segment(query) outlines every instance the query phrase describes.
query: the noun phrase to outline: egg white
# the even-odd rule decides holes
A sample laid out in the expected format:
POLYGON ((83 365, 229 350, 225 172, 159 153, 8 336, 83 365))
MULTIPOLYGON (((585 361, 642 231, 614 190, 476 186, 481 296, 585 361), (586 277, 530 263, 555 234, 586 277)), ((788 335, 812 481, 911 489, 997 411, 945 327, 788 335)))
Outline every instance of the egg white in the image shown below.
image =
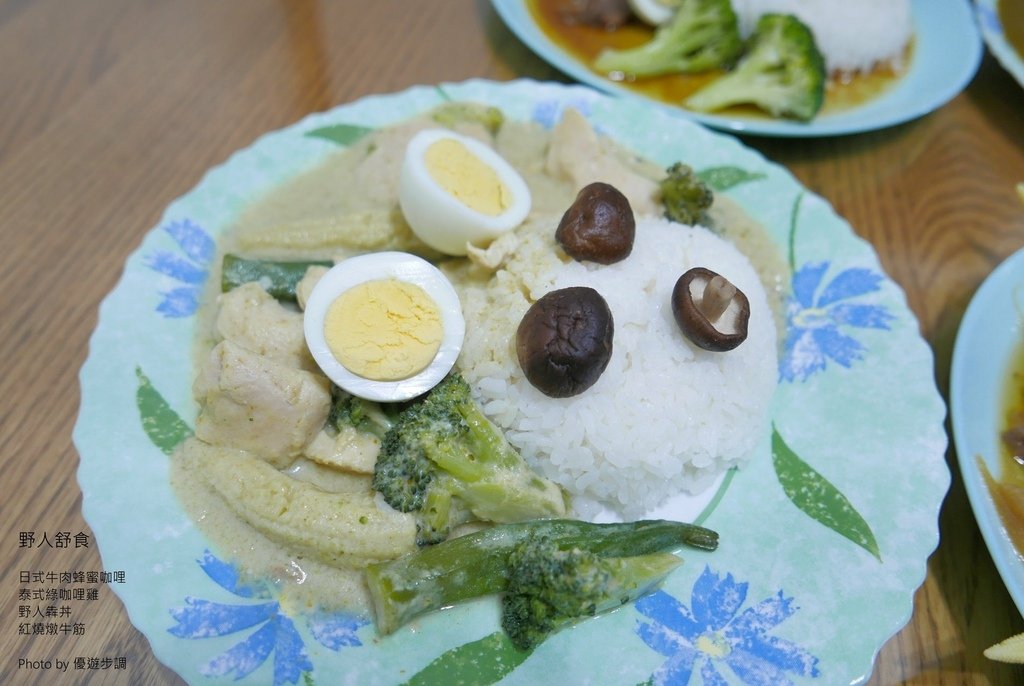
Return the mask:
POLYGON ((416 133, 407 146, 399 179, 399 199, 402 212, 414 233, 430 247, 450 255, 466 255, 467 243, 482 247, 501 234, 521 224, 531 209, 532 199, 528 186, 518 172, 494 150, 478 140, 443 129, 429 129, 416 133), (445 138, 453 139, 461 143, 483 163, 493 169, 512 197, 510 206, 500 214, 492 216, 474 210, 453 196, 432 178, 424 160, 424 154, 431 144, 445 138))
POLYGON ((348 258, 334 266, 318 281, 307 300, 304 315, 304 333, 309 350, 320 368, 332 381, 347 392, 364 399, 382 402, 395 402, 410 399, 431 389, 451 370, 460 352, 465 334, 465 324, 458 295, 449 280, 432 264, 417 256, 400 252, 380 252, 348 258), (360 376, 347 369, 332 353, 324 335, 325 316, 331 303, 344 292, 364 282, 391 278, 419 286, 437 305, 440 312, 443 335, 437 354, 423 370, 407 378, 395 381, 377 381, 360 376))
POLYGON ((628 4, 633 11, 642 21, 653 26, 657 26, 665 23, 670 20, 676 11, 676 7, 671 3, 667 3, 662 0, 628 0, 628 4))

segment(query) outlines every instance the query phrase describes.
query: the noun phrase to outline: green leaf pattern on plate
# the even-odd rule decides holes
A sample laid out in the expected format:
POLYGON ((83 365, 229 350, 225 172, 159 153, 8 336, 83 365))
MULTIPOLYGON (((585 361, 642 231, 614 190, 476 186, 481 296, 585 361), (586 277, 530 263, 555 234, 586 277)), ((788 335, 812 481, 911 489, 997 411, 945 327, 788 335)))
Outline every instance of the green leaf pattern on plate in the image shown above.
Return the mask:
POLYGON ((698 178, 715 191, 725 191, 741 184, 765 178, 765 174, 758 172, 753 172, 734 166, 719 166, 701 170, 697 174, 698 178))
POLYGON ((305 136, 316 138, 322 138, 343 146, 347 146, 353 144, 373 130, 372 128, 362 126, 347 124, 338 124, 330 126, 323 127, 307 132, 305 136))
POLYGON ((151 441, 165 454, 170 455, 183 440, 192 434, 192 430, 169 405, 163 397, 153 386, 149 379, 137 365, 136 370, 138 385, 136 393, 136 404, 138 408, 143 429, 151 441))
POLYGON ((881 561, 880 551, 871 528, 842 492, 827 479, 796 455, 777 430, 773 428, 772 441, 772 459, 776 474, 788 498, 807 515, 849 539, 869 552, 881 561))
POLYGON ((445 652, 406 682, 402 686, 430 686, 443 683, 452 686, 488 686, 505 677, 530 656, 531 651, 521 651, 515 648, 503 632, 498 631, 478 640, 464 644, 445 652))

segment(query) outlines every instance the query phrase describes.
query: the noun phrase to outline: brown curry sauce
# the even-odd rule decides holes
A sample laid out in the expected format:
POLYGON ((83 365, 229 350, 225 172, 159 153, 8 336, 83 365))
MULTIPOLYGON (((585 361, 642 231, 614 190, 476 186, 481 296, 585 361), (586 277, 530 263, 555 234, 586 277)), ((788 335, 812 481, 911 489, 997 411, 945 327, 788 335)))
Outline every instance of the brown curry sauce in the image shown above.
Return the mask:
MULTIPOLYGON (((559 12, 559 0, 526 0, 531 16, 544 34, 562 50, 583 64, 590 64, 604 48, 623 49, 637 46, 651 39, 654 29, 634 18, 614 30, 580 23, 566 23, 559 12)), ((829 79, 826 88, 825 102, 819 114, 836 113, 861 105, 880 95, 896 83, 905 72, 914 52, 912 40, 903 58, 904 68, 880 67, 870 72, 846 77, 835 76, 829 79)), ((621 87, 661 102, 677 105, 706 84, 722 75, 723 71, 716 70, 697 74, 672 74, 635 80, 615 81, 621 87)), ((751 106, 736 106, 721 112, 767 119, 772 118, 751 106)), ((604 78, 605 74, 593 73, 604 78)))
POLYGON ((984 461, 978 456, 978 464, 1004 527, 1020 556, 1024 550, 1024 455, 1018 454, 1024 451, 1014 450, 1003 437, 1007 432, 1024 427, 1024 345, 1018 345, 1011 361, 1004 391, 999 404, 1002 413, 998 427, 999 435, 999 467, 998 476, 992 475, 984 461))

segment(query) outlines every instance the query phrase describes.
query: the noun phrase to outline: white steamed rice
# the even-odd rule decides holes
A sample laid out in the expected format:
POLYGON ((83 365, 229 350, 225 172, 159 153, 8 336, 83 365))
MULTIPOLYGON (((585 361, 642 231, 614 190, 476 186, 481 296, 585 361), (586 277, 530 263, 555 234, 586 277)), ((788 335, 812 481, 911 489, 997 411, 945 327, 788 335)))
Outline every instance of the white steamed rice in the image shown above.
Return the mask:
POLYGON ((830 71, 847 72, 869 71, 877 64, 889 64, 898 68, 912 33, 910 0, 731 0, 737 16, 741 33, 745 38, 752 32, 760 16, 766 13, 786 13, 795 15, 810 27, 830 71))
POLYGON ((678 492, 701 492, 724 470, 746 462, 768 431, 769 408, 777 380, 777 345, 775 323, 763 288, 751 263, 735 247, 705 229, 686 227, 660 219, 638 217, 635 248, 627 259, 609 266, 559 260, 552 237, 557 218, 529 222, 518 231, 524 240, 487 286, 465 289, 461 295, 469 326, 459 365, 464 376, 476 388, 488 416, 505 429, 509 439, 535 467, 573 493, 577 512, 585 516, 607 508, 626 518, 638 518, 678 492), (613 314, 615 331, 611 361, 596 385, 570 399, 552 399, 539 392, 524 378, 514 353, 515 331, 529 304, 550 290, 574 285, 589 285, 603 294, 613 314), (749 296, 751 311, 748 338, 734 352, 710 353, 696 348, 684 337, 673 318, 669 297, 678 277, 691 266, 705 266, 726 276, 749 296))

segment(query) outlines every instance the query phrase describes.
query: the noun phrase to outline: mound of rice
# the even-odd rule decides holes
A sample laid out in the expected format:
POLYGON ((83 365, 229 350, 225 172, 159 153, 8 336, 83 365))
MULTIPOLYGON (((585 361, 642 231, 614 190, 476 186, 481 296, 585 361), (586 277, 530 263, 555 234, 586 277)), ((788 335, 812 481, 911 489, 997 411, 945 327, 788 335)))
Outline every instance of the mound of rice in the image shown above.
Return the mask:
POLYGON ((703 228, 687 227, 656 218, 638 218, 634 250, 626 260, 607 266, 561 260, 552 238, 559 217, 532 220, 516 231, 520 244, 486 285, 463 289, 461 296, 469 327, 458 367, 476 390, 485 410, 535 468, 573 493, 576 512, 585 517, 606 508, 628 519, 637 518, 679 492, 697 493, 709 486, 722 471, 747 461, 768 430, 769 407, 777 381, 777 345, 775 325, 764 290, 750 262, 732 245, 703 228), (613 314, 615 329, 611 362, 597 383, 584 393, 568 399, 552 399, 537 391, 522 374, 514 350, 515 331, 529 304, 550 290, 574 285, 592 286, 605 297, 613 314), (751 314, 747 340, 731 353, 710 353, 694 347, 680 332, 671 311, 670 294, 678 277, 691 266, 705 266, 726 276, 749 296, 751 314))
POLYGON ((867 72, 877 65, 891 65, 898 68, 912 33, 910 0, 765 0, 731 0, 744 38, 752 32, 760 16, 766 13, 792 13, 811 28, 819 49, 825 57, 828 69, 833 72, 867 72))

